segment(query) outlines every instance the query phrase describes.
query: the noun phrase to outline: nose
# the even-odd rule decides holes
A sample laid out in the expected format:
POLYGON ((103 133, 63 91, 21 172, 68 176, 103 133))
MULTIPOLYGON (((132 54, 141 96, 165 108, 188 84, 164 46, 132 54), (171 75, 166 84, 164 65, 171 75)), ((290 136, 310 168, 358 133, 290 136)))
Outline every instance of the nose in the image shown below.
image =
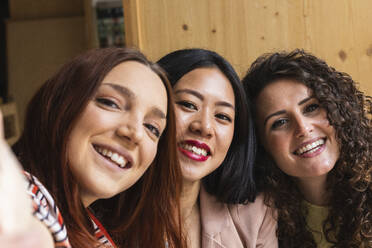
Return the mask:
POLYGON ((200 135, 200 136, 209 138, 213 136, 213 130, 214 126, 213 122, 213 118, 210 114, 208 110, 202 110, 195 117, 190 124, 189 128, 191 132, 200 135))
POLYGON ((134 144, 138 144, 142 139, 144 134, 143 118, 141 118, 139 114, 134 113, 129 116, 128 115, 123 117, 120 124, 119 125, 116 132, 118 136, 134 144))
POLYGON ((295 120, 296 127, 295 128, 295 134, 297 138, 307 137, 312 131, 313 133, 313 127, 310 120, 305 117, 301 116, 300 117, 296 117, 295 120))

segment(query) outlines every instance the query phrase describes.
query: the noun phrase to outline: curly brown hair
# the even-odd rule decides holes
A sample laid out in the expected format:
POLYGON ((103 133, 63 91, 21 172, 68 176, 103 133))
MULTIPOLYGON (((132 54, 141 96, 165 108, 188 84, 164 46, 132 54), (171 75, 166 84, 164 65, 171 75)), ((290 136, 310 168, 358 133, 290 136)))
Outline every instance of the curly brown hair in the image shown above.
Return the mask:
MULTIPOLYGON (((329 195, 329 214, 323 225, 324 232, 328 242, 332 243, 334 247, 372 247, 372 213, 371 154, 372 134, 371 129, 372 103, 371 98, 356 88, 357 84, 348 74, 337 71, 318 58, 302 50, 297 49, 291 52, 282 52, 262 55, 251 66, 243 80, 244 86, 248 95, 254 102, 262 90, 269 84, 280 79, 294 80, 303 84, 310 88, 322 107, 326 109, 329 121, 336 131, 336 137, 340 147, 340 156, 334 167, 327 175, 327 191, 329 195)), ((281 247, 317 247, 314 239, 306 224, 306 211, 304 211, 302 202, 304 198, 294 179, 280 170, 263 147, 259 144, 256 167, 256 178, 259 190, 266 192, 266 204, 278 209, 278 228, 277 233, 279 241, 281 247)))

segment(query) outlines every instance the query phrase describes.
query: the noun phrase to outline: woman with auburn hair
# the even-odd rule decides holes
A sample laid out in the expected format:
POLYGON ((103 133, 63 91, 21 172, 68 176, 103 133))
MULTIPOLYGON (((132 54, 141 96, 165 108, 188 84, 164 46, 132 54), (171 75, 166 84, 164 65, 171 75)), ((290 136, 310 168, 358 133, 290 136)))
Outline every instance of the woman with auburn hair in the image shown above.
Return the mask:
POLYGON ((264 205, 262 195, 256 196, 255 186, 252 174, 256 144, 254 131, 248 103, 244 90, 236 73, 230 64, 222 57, 214 52, 202 49, 184 49, 170 53, 159 60, 158 64, 164 68, 173 87, 177 125, 177 146, 183 178, 183 187, 181 197, 181 213, 185 235, 187 237, 188 247, 227 247, 232 248, 255 247, 277 247, 277 240, 275 235, 276 225, 272 210, 264 205))
POLYGON ((51 78, 45 83, 32 99, 28 107, 23 134, 14 147, 14 151, 25 170, 29 183, 28 190, 32 197, 35 217, 48 228, 53 237, 55 247, 121 247, 184 247, 179 222, 178 208, 180 191, 180 172, 175 147, 175 120, 171 94, 168 81, 158 66, 151 63, 138 51, 122 48, 108 48, 89 51, 75 58, 66 64, 51 78), (159 96, 153 99, 152 94, 159 96))
POLYGON ((371 151, 372 137, 371 122, 372 106, 371 97, 365 95, 356 88, 356 84, 348 74, 337 71, 318 58, 300 49, 289 53, 285 52, 262 55, 254 62, 243 80, 247 93, 255 103, 255 117, 260 143, 257 160, 257 178, 259 189, 265 191, 267 196, 266 202, 278 210, 278 238, 281 247, 358 247, 363 248, 372 247, 372 216, 371 151))

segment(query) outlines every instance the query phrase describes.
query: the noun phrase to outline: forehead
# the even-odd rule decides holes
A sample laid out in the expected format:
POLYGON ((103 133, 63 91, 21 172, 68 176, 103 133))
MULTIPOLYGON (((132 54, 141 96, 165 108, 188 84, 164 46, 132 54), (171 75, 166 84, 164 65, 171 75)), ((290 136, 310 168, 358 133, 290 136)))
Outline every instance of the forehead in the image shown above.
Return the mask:
POLYGON ((234 92, 231 84, 227 77, 217 68, 197 68, 185 74, 176 84, 174 88, 175 90, 184 89, 191 89, 199 92, 204 95, 212 95, 217 98, 226 100, 234 102, 234 92))
POLYGON ((276 110, 284 110, 288 108, 297 106, 300 101, 312 95, 312 91, 307 86, 302 83, 295 81, 291 80, 283 79, 271 83, 264 88, 260 93, 257 98, 256 102, 256 106, 257 114, 259 115, 263 113, 270 113, 276 110))
POLYGON ((162 110, 166 113, 167 107, 167 96, 166 89, 162 81, 158 75, 147 66, 135 61, 126 61, 114 67, 106 76, 101 83, 107 83, 116 84, 120 86, 124 87, 129 90, 134 94, 134 98, 141 103, 145 103, 156 106, 162 110))

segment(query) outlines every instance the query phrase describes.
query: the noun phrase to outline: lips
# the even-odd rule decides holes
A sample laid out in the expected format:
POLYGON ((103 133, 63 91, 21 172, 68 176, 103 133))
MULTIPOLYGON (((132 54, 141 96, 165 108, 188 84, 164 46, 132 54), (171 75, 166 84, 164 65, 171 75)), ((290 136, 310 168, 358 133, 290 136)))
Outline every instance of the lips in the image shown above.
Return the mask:
POLYGON ((319 139, 312 140, 304 143, 297 149, 293 152, 296 155, 307 158, 316 156, 322 152, 325 148, 326 138, 317 138, 319 139))
POLYGON ((193 160, 200 162, 206 161, 209 157, 211 154, 209 146, 207 144, 200 142, 196 140, 186 140, 179 143, 178 148, 181 153, 187 157, 193 160))
POLYGON ((103 157, 108 160, 112 163, 116 164, 119 167, 123 169, 127 169, 131 168, 133 162, 131 156, 122 152, 120 152, 112 148, 107 147, 98 145, 93 145, 94 149, 103 157))

